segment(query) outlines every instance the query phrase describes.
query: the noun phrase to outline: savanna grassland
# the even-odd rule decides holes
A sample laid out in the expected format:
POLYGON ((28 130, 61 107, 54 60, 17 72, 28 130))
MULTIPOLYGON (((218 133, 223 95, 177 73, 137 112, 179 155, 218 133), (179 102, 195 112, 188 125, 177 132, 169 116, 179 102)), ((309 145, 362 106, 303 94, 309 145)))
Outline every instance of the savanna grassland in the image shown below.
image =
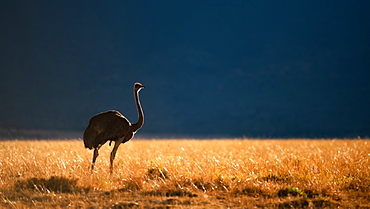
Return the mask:
POLYGON ((111 148, 107 144, 102 147, 93 174, 89 173, 92 151, 85 149, 81 140, 49 141, 0 141, 0 208, 7 208, 213 208, 337 208, 370 208, 370 140, 212 140, 134 140, 120 146, 115 162, 114 173, 109 175, 109 155, 111 148))

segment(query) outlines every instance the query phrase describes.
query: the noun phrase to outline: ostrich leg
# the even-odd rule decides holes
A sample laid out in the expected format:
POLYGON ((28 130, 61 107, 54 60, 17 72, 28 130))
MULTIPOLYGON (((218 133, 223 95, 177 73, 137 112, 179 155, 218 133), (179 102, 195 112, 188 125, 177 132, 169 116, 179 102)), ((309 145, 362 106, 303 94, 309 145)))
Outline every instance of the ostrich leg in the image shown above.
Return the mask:
POLYGON ((99 155, 98 151, 99 147, 94 149, 92 164, 91 167, 91 174, 93 172, 94 166, 96 159, 99 155))
POLYGON ((112 175, 113 171, 113 162, 115 158, 115 156, 119 146, 123 140, 119 140, 115 141, 115 144, 113 149, 112 150, 110 157, 110 172, 112 175))

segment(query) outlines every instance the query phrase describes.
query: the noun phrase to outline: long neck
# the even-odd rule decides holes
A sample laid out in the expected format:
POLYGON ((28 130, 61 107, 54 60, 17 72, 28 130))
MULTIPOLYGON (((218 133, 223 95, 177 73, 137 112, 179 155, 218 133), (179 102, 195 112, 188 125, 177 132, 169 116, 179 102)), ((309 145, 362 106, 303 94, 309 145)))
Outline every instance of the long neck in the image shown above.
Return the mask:
POLYGON ((134 91, 134 95, 136 103, 138 114, 138 122, 133 124, 132 125, 133 132, 135 132, 142 127, 142 126, 144 122, 144 117, 142 108, 140 103, 139 96, 138 94, 139 90, 138 91, 134 91))

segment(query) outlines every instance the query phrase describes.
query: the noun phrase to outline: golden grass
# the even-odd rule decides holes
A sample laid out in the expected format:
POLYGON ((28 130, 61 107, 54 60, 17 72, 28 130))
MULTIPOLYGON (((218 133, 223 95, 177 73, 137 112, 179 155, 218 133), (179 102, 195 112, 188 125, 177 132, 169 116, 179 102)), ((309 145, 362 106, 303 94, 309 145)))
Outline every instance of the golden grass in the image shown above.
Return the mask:
POLYGON ((216 208, 225 207, 240 208, 257 206, 262 208, 319 207, 370 207, 370 140, 133 140, 120 146, 115 162, 114 174, 109 175, 109 154, 112 147, 103 146, 97 159, 94 173, 90 174, 90 163, 92 156, 92 151, 85 149, 82 141, 0 141, 0 207, 11 208, 135 208, 178 208, 216 208))

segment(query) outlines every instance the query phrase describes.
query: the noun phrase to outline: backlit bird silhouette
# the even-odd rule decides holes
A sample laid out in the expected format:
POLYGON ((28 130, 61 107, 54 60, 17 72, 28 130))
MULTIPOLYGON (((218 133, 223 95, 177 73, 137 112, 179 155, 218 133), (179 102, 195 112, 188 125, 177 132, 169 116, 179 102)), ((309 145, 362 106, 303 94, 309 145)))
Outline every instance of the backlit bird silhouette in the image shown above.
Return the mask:
POLYGON ((145 87, 140 83, 134 83, 134 96, 138 113, 138 122, 133 124, 130 123, 120 112, 113 110, 101 113, 96 115, 91 118, 89 124, 84 133, 83 137, 85 148, 94 149, 94 150, 91 168, 91 172, 93 171, 96 159, 99 154, 99 149, 108 141, 112 142, 113 141, 115 142, 114 147, 111 152, 110 159, 110 172, 113 173, 113 163, 118 148, 120 144, 129 141, 134 135, 142 126, 144 122, 144 117, 138 94, 140 90, 145 87))

